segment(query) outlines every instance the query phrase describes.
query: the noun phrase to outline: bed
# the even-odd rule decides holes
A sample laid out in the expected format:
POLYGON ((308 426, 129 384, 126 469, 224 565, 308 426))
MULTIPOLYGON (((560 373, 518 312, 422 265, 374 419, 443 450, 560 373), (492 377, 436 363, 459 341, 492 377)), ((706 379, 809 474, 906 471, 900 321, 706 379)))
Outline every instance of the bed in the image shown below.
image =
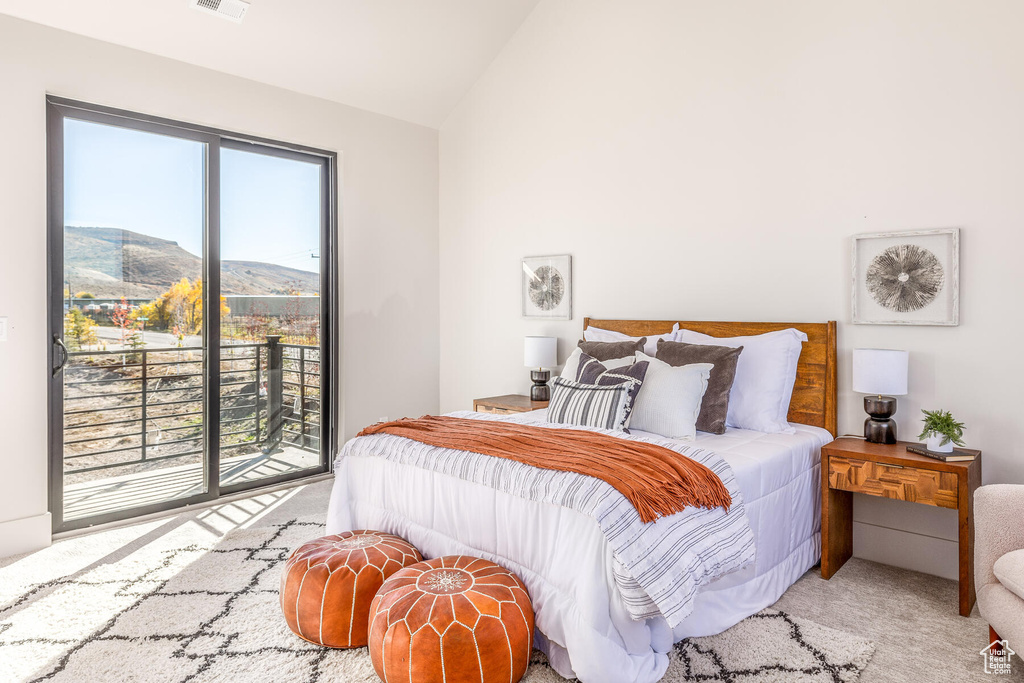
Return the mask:
MULTIPOLYGON (((425 468, 422 463, 364 453, 339 457, 328 517, 328 533, 355 528, 376 528, 403 536, 429 557, 451 554, 473 554, 501 564, 520 575, 529 589, 537 615, 537 647, 544 651, 556 672, 589 683, 652 683, 664 676, 672 643, 686 637, 718 633, 776 601, 820 557, 820 447, 832 440, 836 430, 836 324, 736 323, 680 321, 678 326, 719 337, 751 335, 793 327, 805 332, 789 414, 794 434, 771 434, 731 428, 721 435, 699 433, 697 440, 677 447, 689 453, 711 452, 728 465, 730 486, 742 503, 755 548, 744 563, 696 586, 685 617, 672 623, 657 613, 639 620, 623 589, 622 570, 593 516, 549 501, 539 501, 458 473, 425 468)), ((585 320, 585 324, 634 336, 656 335, 672 330, 675 321, 585 320)), ((475 415, 481 419, 496 419, 545 425, 546 410, 512 416, 475 415)), ((636 431, 628 438, 667 440, 636 431)))

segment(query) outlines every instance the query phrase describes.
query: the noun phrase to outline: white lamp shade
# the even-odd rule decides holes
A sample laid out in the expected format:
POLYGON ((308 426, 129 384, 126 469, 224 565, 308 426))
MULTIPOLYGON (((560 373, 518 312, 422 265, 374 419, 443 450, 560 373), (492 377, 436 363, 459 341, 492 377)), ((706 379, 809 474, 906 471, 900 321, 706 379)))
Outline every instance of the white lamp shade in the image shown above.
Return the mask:
POLYGON ((883 349, 853 349, 853 390, 858 393, 895 396, 906 395, 908 391, 908 373, 909 355, 907 351, 883 349))
POLYGON ((554 337, 549 337, 525 336, 524 353, 524 366, 534 368, 551 368, 557 366, 557 339, 554 337))

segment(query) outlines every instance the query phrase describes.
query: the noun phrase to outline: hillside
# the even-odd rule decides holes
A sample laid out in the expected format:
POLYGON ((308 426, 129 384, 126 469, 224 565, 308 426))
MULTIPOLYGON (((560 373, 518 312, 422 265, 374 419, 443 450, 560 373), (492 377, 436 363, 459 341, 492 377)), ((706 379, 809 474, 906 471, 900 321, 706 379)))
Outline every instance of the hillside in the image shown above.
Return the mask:
MULTIPOLYGON (((87 291, 101 298, 122 297, 145 298, 158 296, 183 277, 193 280, 200 277, 202 268, 201 258, 183 249, 174 242, 123 229, 67 226, 65 230, 65 271, 74 292, 87 291)), ((285 294, 294 289, 306 294, 319 292, 319 274, 268 263, 247 261, 224 261, 222 271, 222 294, 285 294)))

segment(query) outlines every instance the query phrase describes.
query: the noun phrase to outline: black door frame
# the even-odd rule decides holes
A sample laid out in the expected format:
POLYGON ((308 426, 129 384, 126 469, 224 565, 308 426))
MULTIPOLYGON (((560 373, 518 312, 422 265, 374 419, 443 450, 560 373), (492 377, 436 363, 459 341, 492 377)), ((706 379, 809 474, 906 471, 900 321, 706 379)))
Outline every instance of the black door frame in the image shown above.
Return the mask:
POLYGON ((285 143, 47 95, 48 218, 47 223, 47 345, 50 355, 48 386, 49 505, 54 533, 174 510, 195 504, 210 502, 224 495, 273 486, 330 471, 338 443, 338 402, 340 378, 334 359, 338 358, 340 324, 336 314, 340 292, 337 228, 338 222, 337 153, 285 143), (55 370, 62 365, 57 339, 63 339, 64 227, 64 120, 69 118, 110 125, 205 143, 204 185, 205 197, 203 275, 204 468, 205 492, 185 498, 67 521, 63 517, 63 375, 55 370), (209 305, 220 300, 220 149, 234 149, 303 161, 321 165, 321 231, 320 364, 321 380, 330 382, 326 392, 321 385, 320 467, 315 470, 305 470, 221 487, 220 482, 220 305, 209 305))

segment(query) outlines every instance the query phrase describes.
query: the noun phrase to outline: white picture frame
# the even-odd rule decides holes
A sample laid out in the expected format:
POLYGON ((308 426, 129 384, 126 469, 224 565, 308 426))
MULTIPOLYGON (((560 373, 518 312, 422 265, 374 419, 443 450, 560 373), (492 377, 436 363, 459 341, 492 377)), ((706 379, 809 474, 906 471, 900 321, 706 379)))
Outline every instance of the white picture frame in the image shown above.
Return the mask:
POLYGON ((527 318, 554 320, 572 320, 572 288, 571 255, 562 255, 524 257, 521 261, 522 317, 527 318))
POLYGON ((852 237, 852 315, 854 324, 955 326, 959 325, 959 228, 861 234, 852 237))

